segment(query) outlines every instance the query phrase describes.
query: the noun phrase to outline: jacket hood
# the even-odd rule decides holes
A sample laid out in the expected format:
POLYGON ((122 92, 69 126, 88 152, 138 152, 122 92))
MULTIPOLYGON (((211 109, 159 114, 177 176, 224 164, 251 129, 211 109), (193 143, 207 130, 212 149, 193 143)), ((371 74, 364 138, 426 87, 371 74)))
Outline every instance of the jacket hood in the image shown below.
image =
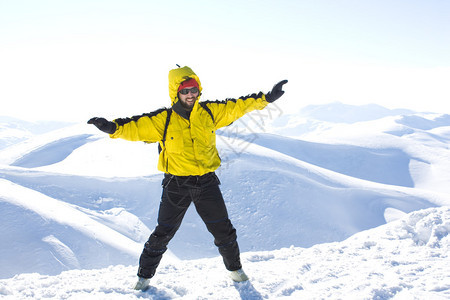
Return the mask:
POLYGON ((198 76, 193 72, 191 68, 190 68, 186 66, 184 67, 177 68, 169 71, 169 94, 171 101, 171 105, 173 106, 177 101, 178 103, 178 89, 181 83, 187 79, 192 78, 196 80, 199 86, 199 95, 201 94, 202 90, 201 82, 200 81, 198 76))

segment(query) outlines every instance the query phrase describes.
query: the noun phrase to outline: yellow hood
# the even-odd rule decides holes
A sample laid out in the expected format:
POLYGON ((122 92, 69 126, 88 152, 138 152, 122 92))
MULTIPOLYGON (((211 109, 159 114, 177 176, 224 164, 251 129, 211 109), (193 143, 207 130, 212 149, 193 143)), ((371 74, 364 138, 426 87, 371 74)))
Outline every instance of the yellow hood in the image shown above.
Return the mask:
POLYGON ((169 73, 169 94, 171 101, 171 105, 173 106, 178 100, 178 89, 180 84, 187 79, 192 78, 196 80, 199 86, 199 90, 201 94, 202 88, 201 83, 198 76, 193 72, 191 68, 190 68, 186 66, 184 67, 170 70, 169 73))

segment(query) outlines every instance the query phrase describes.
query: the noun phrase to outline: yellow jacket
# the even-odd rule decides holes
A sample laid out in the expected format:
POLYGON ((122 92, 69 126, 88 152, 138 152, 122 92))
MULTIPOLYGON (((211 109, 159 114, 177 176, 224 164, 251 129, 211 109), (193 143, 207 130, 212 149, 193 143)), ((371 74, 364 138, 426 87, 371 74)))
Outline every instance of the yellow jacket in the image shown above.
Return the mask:
MULTIPOLYGON (((236 99, 228 99, 224 101, 207 101, 203 102, 210 110, 214 118, 196 101, 188 119, 181 116, 173 111, 168 125, 165 143, 162 141, 168 113, 168 109, 160 109, 151 113, 135 116, 131 118, 119 119, 114 120, 117 125, 115 133, 111 134, 110 138, 120 138, 132 141, 159 142, 162 149, 159 156, 158 169, 163 172, 178 176, 201 175, 215 171, 220 165, 220 158, 216 146, 216 137, 215 130, 228 125, 247 113, 256 109, 262 110, 268 104, 263 93, 259 93, 236 99)), ((173 107, 178 100, 177 90, 180 84, 188 77, 196 79, 201 94, 202 89, 200 81, 196 74, 188 66, 169 71, 169 93, 173 107)))

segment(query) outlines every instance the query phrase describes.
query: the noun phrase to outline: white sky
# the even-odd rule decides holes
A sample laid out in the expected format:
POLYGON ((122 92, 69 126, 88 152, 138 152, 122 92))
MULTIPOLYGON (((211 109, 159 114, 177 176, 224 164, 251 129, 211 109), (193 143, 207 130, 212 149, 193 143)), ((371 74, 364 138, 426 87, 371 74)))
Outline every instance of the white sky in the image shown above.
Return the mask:
POLYGON ((92 116, 123 117, 148 112, 169 104, 167 74, 177 64, 190 66, 200 77, 204 90, 202 99, 216 100, 269 90, 279 80, 288 79, 285 96, 277 102, 284 111, 293 112, 307 105, 339 101, 350 104, 376 103, 391 108, 408 108, 416 110, 450 113, 450 1, 442 0, 342 0, 262 0, 254 1, 230 0, 178 1, 124 0, 0 0, 0 114, 33 120, 54 120, 85 121, 92 116))

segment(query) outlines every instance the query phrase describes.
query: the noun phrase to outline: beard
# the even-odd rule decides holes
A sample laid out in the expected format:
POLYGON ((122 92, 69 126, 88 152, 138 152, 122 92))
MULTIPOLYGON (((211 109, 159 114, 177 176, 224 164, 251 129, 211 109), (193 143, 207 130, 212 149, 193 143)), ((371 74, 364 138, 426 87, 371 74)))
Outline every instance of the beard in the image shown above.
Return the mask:
POLYGON ((186 103, 180 100, 181 105, 184 109, 189 111, 192 110, 192 109, 194 105, 197 100, 197 98, 195 98, 193 102, 192 100, 192 103, 186 103))

